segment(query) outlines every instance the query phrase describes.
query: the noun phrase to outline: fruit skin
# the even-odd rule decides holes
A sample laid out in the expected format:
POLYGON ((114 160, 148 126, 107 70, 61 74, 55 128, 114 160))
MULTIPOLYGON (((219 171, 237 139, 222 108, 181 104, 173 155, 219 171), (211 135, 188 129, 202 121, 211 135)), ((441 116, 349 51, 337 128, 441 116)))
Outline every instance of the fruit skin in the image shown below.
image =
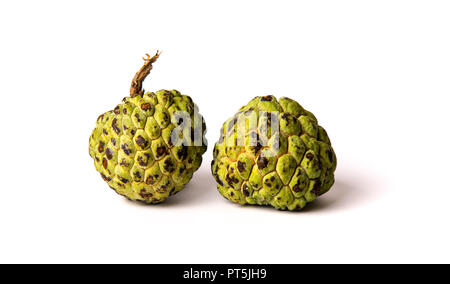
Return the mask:
MULTIPOLYGON (((175 90, 160 90, 156 92, 146 92, 132 87, 133 92, 130 97, 126 97, 116 108, 101 115, 98 120, 89 140, 89 154, 94 160, 95 168, 113 190, 131 200, 140 201, 147 203, 159 203, 183 189, 202 162, 202 155, 206 150, 207 146, 204 137, 206 128, 203 120, 191 98, 175 90), (192 123, 186 128, 187 132, 180 131, 181 127, 188 124, 188 114, 192 123), (185 123, 177 115, 179 111, 185 111, 185 123), (178 139, 172 140, 170 135, 178 133, 178 139)), ((148 75, 148 70, 143 68, 148 75)), ((146 64, 150 61, 148 57, 146 64)))
POLYGON ((329 138, 324 128, 318 125, 317 118, 294 100, 284 97, 277 100, 273 95, 263 97, 256 97, 223 124, 219 141, 215 144, 211 166, 212 173, 216 180, 218 191, 227 199, 235 203, 244 204, 269 205, 281 210, 300 210, 319 196, 329 191, 334 182, 334 172, 336 168, 336 157, 329 138))

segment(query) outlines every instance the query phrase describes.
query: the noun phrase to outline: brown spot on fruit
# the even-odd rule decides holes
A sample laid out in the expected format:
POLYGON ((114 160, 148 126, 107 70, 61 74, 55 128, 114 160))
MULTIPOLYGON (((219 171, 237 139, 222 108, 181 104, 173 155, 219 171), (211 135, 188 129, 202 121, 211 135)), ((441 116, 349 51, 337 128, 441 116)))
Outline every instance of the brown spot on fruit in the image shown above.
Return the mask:
POLYGON ((118 106, 116 106, 115 110, 114 108, 114 113, 117 115, 121 114, 120 113, 120 107, 118 106))
POLYGON ((164 166, 163 166, 166 171, 170 173, 171 173, 175 170, 175 166, 171 159, 168 159, 164 161, 164 166))
POLYGON ((129 165, 126 161, 126 160, 127 159, 123 158, 120 163, 121 166, 128 167, 129 165))
POLYGON ((217 183, 221 186, 225 185, 222 183, 224 182, 222 182, 217 174, 218 173, 214 173, 213 175, 217 183))
POLYGON ((146 159, 145 161, 142 156, 138 156, 137 160, 140 166, 142 167, 146 167, 148 165, 148 161, 150 156, 148 153, 146 153, 143 155, 147 158, 146 159))
POLYGON ((126 144, 122 144, 121 147, 122 151, 123 150, 126 155, 129 155, 133 152, 127 147, 129 147, 128 144, 124 143, 126 144))
POLYGON ((183 148, 181 148, 177 151, 177 155, 179 159, 183 161, 187 158, 188 152, 188 148, 184 146, 181 147, 183 148))
POLYGON ((230 186, 230 187, 234 186, 232 185, 235 184, 239 183, 239 181, 236 177, 232 176, 229 175, 231 174, 227 174, 225 178, 227 182, 230 186))
POLYGON ((313 193, 317 196, 319 196, 320 190, 320 186, 319 182, 316 182, 314 185, 313 189, 310 191, 313 193))
POLYGON ((261 98, 261 101, 272 101, 272 97, 270 96, 265 96, 261 98))
POLYGON ((237 167, 239 171, 239 172, 243 173, 241 172, 245 172, 245 166, 246 164, 244 162, 240 161, 237 162, 237 167))
POLYGON ((312 160, 314 157, 315 156, 311 153, 307 153, 306 156, 306 157, 308 160, 312 160))
POLYGON ((141 172, 136 171, 135 173, 134 171, 134 175, 139 181, 142 177, 140 173, 141 172))
POLYGON ((141 109, 145 111, 150 110, 151 108, 151 104, 149 103, 145 103, 141 104, 141 109))
POLYGON ((107 136, 109 134, 106 129, 103 129, 103 134, 107 136))
POLYGON ((266 168, 269 162, 269 160, 265 157, 263 157, 260 155, 257 160, 257 165, 260 170, 266 168))
POLYGON ((106 154, 107 159, 110 160, 113 158, 113 154, 110 148, 107 148, 105 152, 106 154))
POLYGON ((247 184, 246 186, 245 184, 243 187, 243 192, 244 196, 248 197, 250 194, 248 188, 247 184))
POLYGON ((114 118, 112 122, 112 127, 113 129, 116 133, 117 134, 119 135, 120 133, 120 129, 117 124, 117 118, 114 118))
POLYGON ((115 138, 111 138, 111 142, 115 147, 117 144, 117 143, 115 138))
POLYGON ((153 194, 149 192, 148 194, 145 189, 142 189, 139 194, 142 198, 147 199, 152 197, 153 195, 153 194))
POLYGON ((155 180, 156 179, 152 176, 149 176, 146 180, 146 184, 150 185, 154 184, 155 180))
POLYGON ((138 122, 142 122, 141 121, 140 117, 138 113, 135 114, 135 118, 136 118, 138 122))
POLYGON ((103 180, 107 182, 111 181, 111 178, 107 177, 103 174, 100 174, 103 180))
POLYGON ((118 178, 121 182, 125 184, 126 183, 128 183, 128 179, 126 179, 122 177, 118 176, 118 178))
POLYGON ((156 148, 158 149, 156 151, 157 155, 157 158, 164 156, 166 154, 167 150, 165 146, 160 146, 156 148))
POLYGON ((143 149, 147 147, 149 143, 145 138, 139 135, 136 139, 136 144, 143 149))
POLYGON ((105 143, 102 141, 99 142, 98 151, 99 153, 103 153, 104 151, 104 149, 105 143))
POLYGON ((283 113, 283 115, 281 116, 286 122, 286 126, 290 125, 289 124, 289 115, 287 113, 283 113))

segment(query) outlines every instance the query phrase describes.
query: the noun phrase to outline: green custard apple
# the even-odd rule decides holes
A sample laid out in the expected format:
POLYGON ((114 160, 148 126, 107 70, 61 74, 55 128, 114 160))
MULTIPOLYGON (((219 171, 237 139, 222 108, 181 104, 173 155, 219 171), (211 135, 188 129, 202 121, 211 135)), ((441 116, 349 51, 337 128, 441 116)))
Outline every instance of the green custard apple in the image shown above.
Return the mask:
POLYGON ((150 72, 152 65, 159 56, 159 52, 155 56, 144 58, 145 64, 136 74, 132 82, 129 97, 124 98, 121 104, 100 116, 89 140, 89 154, 93 158, 95 167, 103 179, 113 190, 131 200, 140 201, 147 203, 158 203, 162 202, 172 195, 182 190, 202 163, 202 155, 206 150, 207 146, 204 136, 206 129, 202 116, 198 112, 198 108, 189 96, 180 94, 177 90, 160 90, 156 92, 145 92, 142 87, 143 82, 150 72))
POLYGON ((324 128, 319 125, 315 116, 310 112, 306 110, 297 102, 284 96, 278 100, 273 96, 256 97, 223 124, 219 141, 215 144, 211 169, 217 183, 218 191, 227 199, 238 204, 251 204, 272 206, 281 210, 300 210, 319 196, 329 191, 334 182, 334 174, 336 167, 336 157, 329 138, 324 128))

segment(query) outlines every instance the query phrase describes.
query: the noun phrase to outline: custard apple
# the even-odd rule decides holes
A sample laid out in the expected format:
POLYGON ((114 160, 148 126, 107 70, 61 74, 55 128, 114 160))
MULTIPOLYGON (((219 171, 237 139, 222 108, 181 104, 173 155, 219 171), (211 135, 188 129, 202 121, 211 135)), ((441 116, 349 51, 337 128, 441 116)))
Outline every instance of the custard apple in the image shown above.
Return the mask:
POLYGON ((316 117, 294 100, 284 97, 278 100, 273 96, 256 97, 223 124, 219 140, 215 145, 213 153, 214 158, 211 164, 211 169, 217 183, 218 191, 227 199, 235 203, 244 204, 269 205, 281 210, 300 210, 319 196, 329 191, 334 182, 334 172, 336 168, 336 157, 325 129, 318 125, 316 117))
POLYGON ((142 83, 152 69, 152 65, 159 56, 158 52, 154 57, 147 56, 143 66, 136 74, 132 82, 129 97, 124 98, 122 103, 113 109, 101 115, 98 119, 89 141, 89 154, 93 158, 95 167, 102 177, 113 190, 131 200, 141 201, 147 203, 158 203, 162 202, 172 195, 182 190, 202 163, 202 155, 206 150, 207 146, 204 136, 206 129, 203 119, 191 98, 175 90, 160 90, 156 92, 143 92, 142 83))

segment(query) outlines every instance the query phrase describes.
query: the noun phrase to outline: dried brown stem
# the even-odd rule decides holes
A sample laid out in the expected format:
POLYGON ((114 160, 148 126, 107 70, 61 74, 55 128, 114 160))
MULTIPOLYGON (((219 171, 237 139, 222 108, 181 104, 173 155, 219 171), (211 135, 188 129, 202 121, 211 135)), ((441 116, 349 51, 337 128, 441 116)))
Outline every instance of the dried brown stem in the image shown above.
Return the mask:
POLYGON ((152 68, 152 64, 157 60, 161 52, 157 51, 157 53, 152 57, 149 56, 151 55, 146 54, 146 58, 143 58, 145 62, 141 69, 137 72, 132 81, 130 91, 130 96, 133 97, 140 95, 144 93, 143 87, 142 89, 142 84, 145 79, 149 74, 152 68))

